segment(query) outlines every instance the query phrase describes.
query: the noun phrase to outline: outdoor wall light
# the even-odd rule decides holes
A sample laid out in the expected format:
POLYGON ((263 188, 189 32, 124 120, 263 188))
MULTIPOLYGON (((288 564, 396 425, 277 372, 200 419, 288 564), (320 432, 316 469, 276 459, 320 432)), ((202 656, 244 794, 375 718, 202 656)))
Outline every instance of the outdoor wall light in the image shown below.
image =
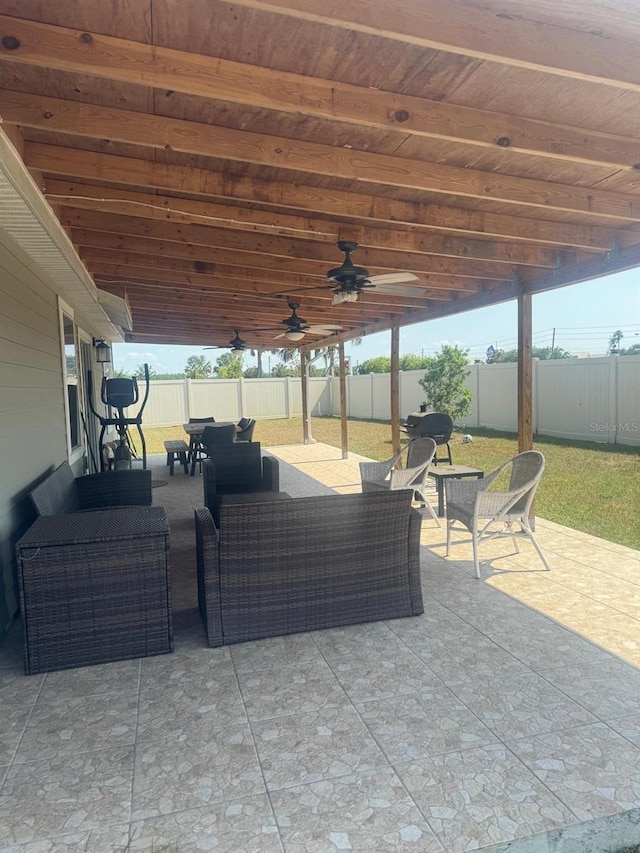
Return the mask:
POLYGON ((95 350, 97 363, 111 363, 111 347, 102 339, 93 338, 93 345, 95 350))

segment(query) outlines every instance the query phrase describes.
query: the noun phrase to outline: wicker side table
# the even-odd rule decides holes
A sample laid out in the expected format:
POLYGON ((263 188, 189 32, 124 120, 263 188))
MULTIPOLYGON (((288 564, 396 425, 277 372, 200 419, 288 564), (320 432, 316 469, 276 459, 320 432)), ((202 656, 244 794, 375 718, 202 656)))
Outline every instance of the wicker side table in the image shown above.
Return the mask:
POLYGON ((169 530, 165 510, 160 507, 135 507, 39 517, 17 544, 20 601, 24 628, 24 669, 28 674, 172 652, 171 603, 169 568, 169 530))

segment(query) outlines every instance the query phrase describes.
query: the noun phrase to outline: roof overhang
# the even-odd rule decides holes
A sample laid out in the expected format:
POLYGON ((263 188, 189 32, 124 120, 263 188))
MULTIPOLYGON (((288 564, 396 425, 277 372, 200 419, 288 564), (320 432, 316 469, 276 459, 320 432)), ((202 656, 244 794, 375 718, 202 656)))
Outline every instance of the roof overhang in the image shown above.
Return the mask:
MULTIPOLYGON (((77 254, 69 238, 28 171, 18 153, 4 131, 0 127, 0 225, 38 266, 53 291, 57 293, 77 311, 91 327, 91 331, 109 341, 124 341, 124 336, 118 327, 125 318, 131 329, 131 312, 118 311, 111 320, 107 308, 99 302, 99 291, 77 254)), ((125 304, 123 300, 111 297, 125 304)))

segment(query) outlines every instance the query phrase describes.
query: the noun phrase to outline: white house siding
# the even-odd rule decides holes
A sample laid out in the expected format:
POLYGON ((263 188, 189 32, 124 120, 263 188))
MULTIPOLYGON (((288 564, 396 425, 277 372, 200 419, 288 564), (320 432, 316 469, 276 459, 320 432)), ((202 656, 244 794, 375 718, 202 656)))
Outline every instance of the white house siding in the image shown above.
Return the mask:
POLYGON ((33 512, 27 492, 47 469, 66 458, 66 444, 64 394, 57 299, 27 257, 11 239, 0 230, 0 457, 2 464, 0 495, 0 634, 4 630, 17 605, 14 584, 14 548, 16 540, 33 520, 33 512))
MULTIPOLYGON (((0 458, 1 462, 0 487, 0 636, 17 609, 17 592, 15 588, 15 543, 35 517, 28 493, 45 473, 67 459, 66 416, 58 301, 45 276, 14 240, 0 228, 0 458)), ((76 324, 91 332, 76 313, 76 324)))

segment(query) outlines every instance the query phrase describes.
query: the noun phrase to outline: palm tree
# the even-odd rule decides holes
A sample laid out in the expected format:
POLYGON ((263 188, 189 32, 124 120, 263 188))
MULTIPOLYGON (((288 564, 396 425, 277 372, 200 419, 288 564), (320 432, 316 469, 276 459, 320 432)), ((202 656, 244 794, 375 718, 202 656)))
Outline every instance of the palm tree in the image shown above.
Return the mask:
POLYGON ((212 375, 213 369, 209 360, 203 355, 193 355, 189 357, 185 370, 186 377, 192 379, 201 379, 210 377, 212 375))

